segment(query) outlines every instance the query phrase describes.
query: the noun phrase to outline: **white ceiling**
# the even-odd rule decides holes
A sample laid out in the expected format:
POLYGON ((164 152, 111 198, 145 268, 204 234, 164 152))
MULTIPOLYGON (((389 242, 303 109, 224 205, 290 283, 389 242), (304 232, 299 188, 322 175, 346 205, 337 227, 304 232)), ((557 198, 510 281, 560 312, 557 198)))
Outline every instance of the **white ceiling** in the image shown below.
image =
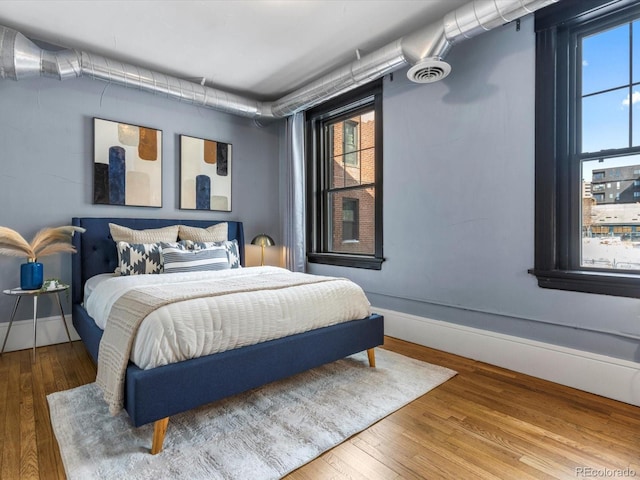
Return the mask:
POLYGON ((31 38, 62 46, 88 51, 197 82, 205 79, 206 85, 264 100, 274 100, 335 69, 356 59, 356 48, 364 55, 421 27, 436 21, 468 0, 139 0, 0 0, 0 24, 17 30, 31 38))

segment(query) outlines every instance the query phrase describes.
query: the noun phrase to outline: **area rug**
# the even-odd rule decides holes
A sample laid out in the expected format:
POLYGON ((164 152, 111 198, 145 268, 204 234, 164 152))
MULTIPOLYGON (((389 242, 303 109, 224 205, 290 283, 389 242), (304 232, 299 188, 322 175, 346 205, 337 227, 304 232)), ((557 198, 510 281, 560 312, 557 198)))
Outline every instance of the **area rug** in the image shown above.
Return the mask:
POLYGON ((451 378, 456 372, 378 348, 376 352, 376 368, 369 368, 365 351, 360 353, 289 378, 170 418, 163 451, 155 456, 149 453, 154 425, 133 428, 125 412, 112 418, 96 384, 88 384, 77 388, 48 395, 51 421, 68 479, 132 479, 136 480, 179 479, 232 479, 247 480, 278 479, 306 463, 451 378))

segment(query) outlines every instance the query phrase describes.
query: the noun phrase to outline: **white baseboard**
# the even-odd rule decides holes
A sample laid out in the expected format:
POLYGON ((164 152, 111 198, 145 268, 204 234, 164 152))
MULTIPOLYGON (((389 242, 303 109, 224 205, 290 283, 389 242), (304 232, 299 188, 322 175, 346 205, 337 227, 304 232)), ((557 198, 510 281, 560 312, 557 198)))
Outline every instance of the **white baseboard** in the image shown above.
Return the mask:
MULTIPOLYGON (((36 346, 42 346, 62 343, 68 341, 60 316, 37 318, 37 325, 36 346)), ((10 331, 4 351, 6 352, 33 348, 33 338, 34 332, 32 319, 24 320, 14 321, 10 331)), ((71 319, 71 315, 65 315, 72 342, 80 339, 72 324, 71 319)), ((7 333, 9 322, 0 323, 0 342, 4 342, 5 337, 7 333)))
POLYGON ((494 365, 634 405, 640 406, 640 363, 633 362, 579 350, 450 323, 379 308, 373 308, 374 312, 385 315, 385 335, 397 338, 494 365))

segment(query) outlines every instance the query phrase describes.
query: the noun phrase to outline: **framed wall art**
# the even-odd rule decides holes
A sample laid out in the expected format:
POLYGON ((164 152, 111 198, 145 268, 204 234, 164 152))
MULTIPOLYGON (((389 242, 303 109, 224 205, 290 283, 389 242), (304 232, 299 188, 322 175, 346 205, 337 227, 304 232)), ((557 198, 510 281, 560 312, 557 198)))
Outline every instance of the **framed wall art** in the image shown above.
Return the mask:
POLYGON ((96 118, 94 118, 94 158, 93 203, 98 204, 153 207, 162 207, 162 130, 96 118))
POLYGON ((231 185, 232 145, 228 143, 198 138, 180 134, 180 209, 227 211, 231 211, 231 185))

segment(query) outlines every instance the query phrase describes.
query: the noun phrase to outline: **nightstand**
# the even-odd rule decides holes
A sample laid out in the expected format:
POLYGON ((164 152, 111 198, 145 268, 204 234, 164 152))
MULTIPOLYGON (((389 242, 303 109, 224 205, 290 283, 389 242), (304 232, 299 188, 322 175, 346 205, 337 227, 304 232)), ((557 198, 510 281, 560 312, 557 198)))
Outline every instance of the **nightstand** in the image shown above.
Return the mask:
POLYGON ((68 284, 54 289, 44 290, 24 290, 18 288, 3 290, 3 294, 15 296, 16 298, 8 328, 2 347, 0 351, 0 356, 4 351, 6 344, 18 306, 22 298, 30 296, 33 297, 33 360, 35 363, 36 354, 37 312, 38 300, 40 296, 49 295, 53 295, 56 300, 59 307, 60 313, 66 332, 70 344, 71 344, 71 340, 59 295, 59 293, 68 289, 68 284))

